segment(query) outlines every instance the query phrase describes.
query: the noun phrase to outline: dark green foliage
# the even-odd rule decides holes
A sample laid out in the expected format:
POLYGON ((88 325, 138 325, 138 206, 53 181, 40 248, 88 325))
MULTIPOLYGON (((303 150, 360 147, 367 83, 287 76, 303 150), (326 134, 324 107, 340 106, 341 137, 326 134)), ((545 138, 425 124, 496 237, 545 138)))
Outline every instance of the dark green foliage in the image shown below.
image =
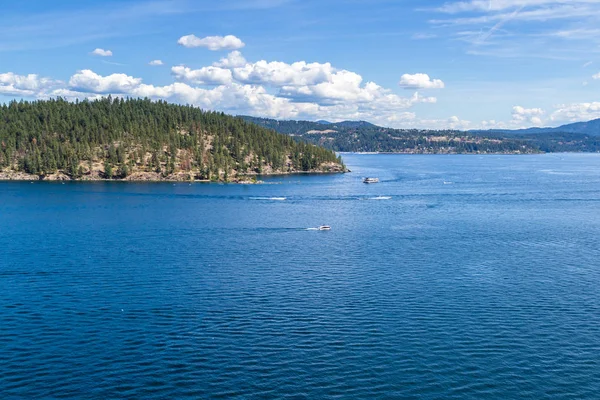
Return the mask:
POLYGON ((113 176, 113 168, 111 163, 107 160, 105 163, 104 168, 104 172, 105 176, 107 179, 111 179, 113 176))
POLYGON ((101 100, 71 103, 61 99, 34 102, 14 101, 0 107, 0 167, 42 175, 61 171, 75 178, 89 172, 94 164, 104 165, 104 175, 109 178, 124 178, 136 171, 158 172, 165 176, 179 172, 190 172, 197 178, 218 180, 232 178, 231 173, 244 174, 264 170, 268 165, 273 170, 304 170, 317 169, 324 163, 339 161, 333 152, 304 142, 295 141, 290 137, 222 113, 204 111, 194 107, 169 104, 163 101, 156 102, 146 99, 113 99, 109 97, 101 100), (290 168, 286 157, 292 158, 290 168))
MULTIPOLYGON (((588 134, 574 133, 565 133, 556 128, 550 130, 534 129, 523 131, 472 131, 400 129, 383 128, 360 121, 353 123, 349 121, 341 123, 325 123, 306 121, 281 121, 262 118, 242 117, 248 121, 270 128, 297 138, 335 151, 350 152, 386 152, 409 153, 528 153, 551 152, 600 152, 600 138, 595 130, 588 134), (319 133, 327 130, 332 132, 319 133)), ((595 128, 600 124, 599 120, 575 125, 595 128)))

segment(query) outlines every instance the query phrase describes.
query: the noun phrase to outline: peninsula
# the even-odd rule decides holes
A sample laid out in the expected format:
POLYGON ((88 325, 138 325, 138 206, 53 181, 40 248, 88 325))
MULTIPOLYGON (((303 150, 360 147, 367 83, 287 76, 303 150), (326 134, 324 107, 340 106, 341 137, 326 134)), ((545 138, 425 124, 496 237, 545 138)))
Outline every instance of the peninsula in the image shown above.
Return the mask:
POLYGON ((123 99, 109 97, 91 101, 69 102, 61 98, 36 102, 14 101, 0 107, 0 180, 142 180, 250 182, 258 175, 300 173, 347 172, 343 162, 334 152, 220 112, 209 112, 193 107, 146 99, 123 99))

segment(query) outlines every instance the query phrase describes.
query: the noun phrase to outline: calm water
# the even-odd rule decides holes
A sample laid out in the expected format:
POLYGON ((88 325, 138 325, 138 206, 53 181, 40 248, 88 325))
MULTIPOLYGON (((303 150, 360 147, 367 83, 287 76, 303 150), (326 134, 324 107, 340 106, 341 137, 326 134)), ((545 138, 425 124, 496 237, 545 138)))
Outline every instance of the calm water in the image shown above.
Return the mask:
POLYGON ((345 159, 353 174, 278 178, 265 185, 74 183, 0 183, 0 398, 313 398, 598 399, 600 393, 600 155, 486 156, 430 156, 346 155, 345 159), (361 184, 362 176, 379 176, 381 184, 361 184), (330 232, 306 230, 321 224, 332 225, 330 232))

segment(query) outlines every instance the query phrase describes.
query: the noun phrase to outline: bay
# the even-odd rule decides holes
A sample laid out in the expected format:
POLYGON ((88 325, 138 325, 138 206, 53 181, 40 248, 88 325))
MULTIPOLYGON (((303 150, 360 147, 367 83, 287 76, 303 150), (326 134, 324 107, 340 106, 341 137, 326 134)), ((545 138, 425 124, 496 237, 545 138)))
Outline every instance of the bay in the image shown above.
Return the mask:
POLYGON ((0 392, 3 398, 445 398, 594 399, 600 388, 600 156, 595 154, 563 154, 520 156, 473 156, 363 155, 347 154, 343 158, 353 173, 341 175, 299 175, 268 178, 265 185, 162 183, 0 182, 0 392), (362 184, 365 176, 379 177, 380 184, 362 184), (332 231, 314 231, 321 224, 331 225, 332 231))

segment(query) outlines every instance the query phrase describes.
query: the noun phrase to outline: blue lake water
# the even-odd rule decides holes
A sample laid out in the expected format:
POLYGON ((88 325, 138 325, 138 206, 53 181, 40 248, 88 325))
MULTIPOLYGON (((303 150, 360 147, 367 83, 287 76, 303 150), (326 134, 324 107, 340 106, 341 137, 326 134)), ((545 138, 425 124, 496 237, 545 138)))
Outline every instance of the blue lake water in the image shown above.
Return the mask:
POLYGON ((86 183, 0 183, 0 398, 293 398, 598 399, 600 388, 600 155, 558 155, 524 156, 450 156, 344 155, 352 173, 343 175, 297 176, 269 179, 265 185, 86 183), (378 176, 382 182, 370 185, 360 182, 363 176, 378 176), (322 224, 332 225, 332 231, 307 230, 322 224))

